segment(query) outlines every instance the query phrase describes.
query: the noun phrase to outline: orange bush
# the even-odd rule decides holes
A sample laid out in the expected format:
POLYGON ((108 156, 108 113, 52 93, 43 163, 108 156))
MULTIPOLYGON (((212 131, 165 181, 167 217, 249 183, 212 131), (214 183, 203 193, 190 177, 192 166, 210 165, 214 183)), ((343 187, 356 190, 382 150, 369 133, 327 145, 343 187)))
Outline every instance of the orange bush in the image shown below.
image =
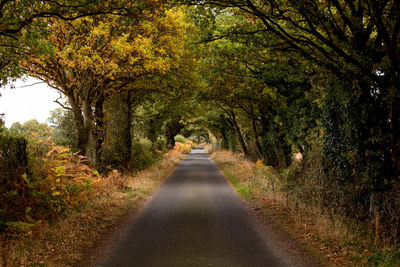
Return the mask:
POLYGON ((3 222, 0 221, 2 228, 9 228, 8 231, 16 231, 27 230, 37 222, 56 218, 68 210, 76 209, 84 205, 89 200, 92 193, 92 185, 96 179, 96 174, 93 170, 83 163, 85 158, 70 152, 69 148, 58 146, 54 146, 46 154, 37 157, 31 162, 28 171, 19 177, 15 177, 15 188, 8 188, 8 192, 3 192, 0 199, 3 212, 3 222))
POLYGON ((192 148, 190 144, 184 144, 179 142, 175 142, 174 150, 178 151, 185 154, 189 154, 191 152, 191 148, 192 148))
POLYGON ((185 144, 191 146, 189 147, 193 148, 197 146, 197 144, 190 140, 187 140, 185 143, 185 144))

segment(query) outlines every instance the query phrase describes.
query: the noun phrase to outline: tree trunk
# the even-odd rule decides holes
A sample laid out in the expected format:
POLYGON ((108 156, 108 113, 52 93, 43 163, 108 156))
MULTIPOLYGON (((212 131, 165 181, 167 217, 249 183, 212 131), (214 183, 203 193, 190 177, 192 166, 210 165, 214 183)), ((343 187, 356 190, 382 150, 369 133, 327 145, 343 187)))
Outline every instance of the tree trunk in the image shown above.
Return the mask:
POLYGON ((150 118, 148 122, 149 123, 149 127, 147 131, 147 137, 154 145, 157 140, 157 128, 156 124, 157 122, 154 118, 150 118))
POLYGON ((74 124, 77 131, 77 135, 75 138, 75 145, 78 150, 79 150, 79 154, 82 155, 86 156, 87 151, 88 139, 88 134, 85 128, 84 122, 84 118, 83 116, 81 107, 78 105, 73 97, 67 96, 70 105, 74 116, 74 124))
POLYGON ((103 108, 105 97, 102 95, 96 99, 94 107, 94 127, 93 131, 94 151, 94 161, 95 167, 99 172, 103 172, 104 170, 104 161, 102 157, 103 144, 105 139, 105 121, 104 110, 103 108))
POLYGON ((167 147, 171 149, 174 147, 175 143, 174 137, 180 132, 183 127, 183 125, 179 122, 180 118, 177 118, 173 119, 166 124, 166 130, 165 135, 167 143, 167 147))
POLYGON ((287 167, 285 153, 283 148, 282 147, 280 140, 278 142, 277 151, 278 167, 281 171, 282 170, 287 167))
POLYGON ((229 143, 226 131, 227 130, 223 129, 220 131, 222 138, 221 147, 226 150, 230 149, 229 148, 229 143))
POLYGON ((125 114, 127 121, 125 131, 125 140, 128 153, 127 154, 126 162, 130 163, 129 162, 131 161, 132 153, 132 128, 131 130, 132 124, 132 116, 131 111, 132 113, 132 107, 133 103, 131 97, 132 92, 130 91, 127 92, 126 101, 126 114, 125 114))
POLYGON ((263 156, 261 144, 260 144, 258 132, 256 122, 253 118, 252 120, 252 126, 254 134, 255 141, 257 150, 257 153, 260 158, 263 159, 263 156))
MULTIPOLYGON (((264 136, 263 135, 263 139, 265 139, 265 135, 270 131, 270 124, 268 118, 266 114, 263 110, 260 110, 261 116, 261 131, 264 136)), ((262 150, 263 158, 265 163, 271 165, 268 161, 268 154, 274 153, 274 152, 270 150, 269 151, 267 146, 265 146, 265 140, 263 140, 262 150)))
POLYGON ((86 155, 90 164, 93 165, 95 164, 95 157, 93 151, 93 141, 96 139, 93 139, 93 118, 92 107, 88 98, 87 98, 82 99, 83 120, 84 130, 87 137, 86 144, 86 151, 85 155, 86 155))
POLYGON ((233 111, 231 111, 231 116, 233 124, 238 135, 239 142, 241 146, 243 152, 246 157, 249 157, 250 155, 244 140, 243 136, 237 123, 235 115, 233 111))
POLYGON ((400 98, 398 97, 393 97, 396 98, 391 101, 390 110, 390 119, 391 137, 392 155, 392 159, 393 165, 395 169, 395 174, 398 175, 400 174, 400 98))

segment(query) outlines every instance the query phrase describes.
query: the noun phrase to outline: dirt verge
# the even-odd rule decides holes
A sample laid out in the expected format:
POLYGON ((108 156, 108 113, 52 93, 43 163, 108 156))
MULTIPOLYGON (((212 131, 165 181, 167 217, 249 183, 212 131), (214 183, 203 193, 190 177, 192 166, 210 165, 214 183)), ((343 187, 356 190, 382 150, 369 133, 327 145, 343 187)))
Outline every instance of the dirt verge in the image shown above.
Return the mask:
POLYGON ((363 235, 348 228, 343 218, 331 218, 320 209, 302 204, 300 200, 295 204, 289 201, 284 192, 280 190, 279 175, 270 167, 257 163, 249 162, 241 156, 225 151, 216 151, 211 157, 254 213, 267 229, 273 228, 283 241, 288 237, 296 242, 294 248, 304 255, 311 255, 319 261, 322 266, 370 266, 369 259, 375 255, 371 250, 363 235))
POLYGON ((53 223, 40 223, 31 231, 13 236, 0 235, 0 266, 85 266, 94 259, 99 248, 105 242, 125 223, 127 219, 139 211, 144 201, 166 178, 183 158, 180 152, 172 152, 147 170, 140 172, 133 176, 124 176, 115 171, 103 179, 99 179, 98 183, 105 183, 101 186, 97 186, 96 198, 91 199, 86 205, 79 210, 72 211, 53 223))

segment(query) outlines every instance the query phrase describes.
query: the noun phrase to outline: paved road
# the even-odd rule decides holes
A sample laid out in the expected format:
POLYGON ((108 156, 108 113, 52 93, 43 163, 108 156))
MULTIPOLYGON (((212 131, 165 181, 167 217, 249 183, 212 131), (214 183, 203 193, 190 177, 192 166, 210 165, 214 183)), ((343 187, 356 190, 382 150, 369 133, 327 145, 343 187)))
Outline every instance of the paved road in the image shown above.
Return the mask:
POLYGON ((215 165, 201 149, 194 149, 192 153, 179 165, 175 171, 156 192, 140 214, 120 235, 113 248, 108 249, 103 258, 96 266, 110 266, 114 267, 131 266, 236 266, 296 266, 301 264, 290 259, 262 229, 255 218, 245 206, 242 201, 218 170, 215 165))

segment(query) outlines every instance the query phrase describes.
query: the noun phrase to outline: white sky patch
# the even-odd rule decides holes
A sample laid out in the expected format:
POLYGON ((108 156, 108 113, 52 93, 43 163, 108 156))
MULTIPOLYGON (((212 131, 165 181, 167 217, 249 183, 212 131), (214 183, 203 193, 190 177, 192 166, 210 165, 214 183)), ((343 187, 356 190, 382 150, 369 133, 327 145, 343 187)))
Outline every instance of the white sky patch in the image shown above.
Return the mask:
POLYGON ((60 95, 55 89, 51 88, 45 83, 40 83, 41 81, 32 77, 30 77, 23 79, 19 79, 15 82, 11 84, 15 85, 15 89, 11 89, 9 85, 0 88, 0 114, 5 113, 4 119, 7 127, 9 127, 15 122, 23 123, 28 120, 35 119, 41 122, 46 122, 49 116, 50 111, 60 107, 57 103, 53 103, 60 95))

